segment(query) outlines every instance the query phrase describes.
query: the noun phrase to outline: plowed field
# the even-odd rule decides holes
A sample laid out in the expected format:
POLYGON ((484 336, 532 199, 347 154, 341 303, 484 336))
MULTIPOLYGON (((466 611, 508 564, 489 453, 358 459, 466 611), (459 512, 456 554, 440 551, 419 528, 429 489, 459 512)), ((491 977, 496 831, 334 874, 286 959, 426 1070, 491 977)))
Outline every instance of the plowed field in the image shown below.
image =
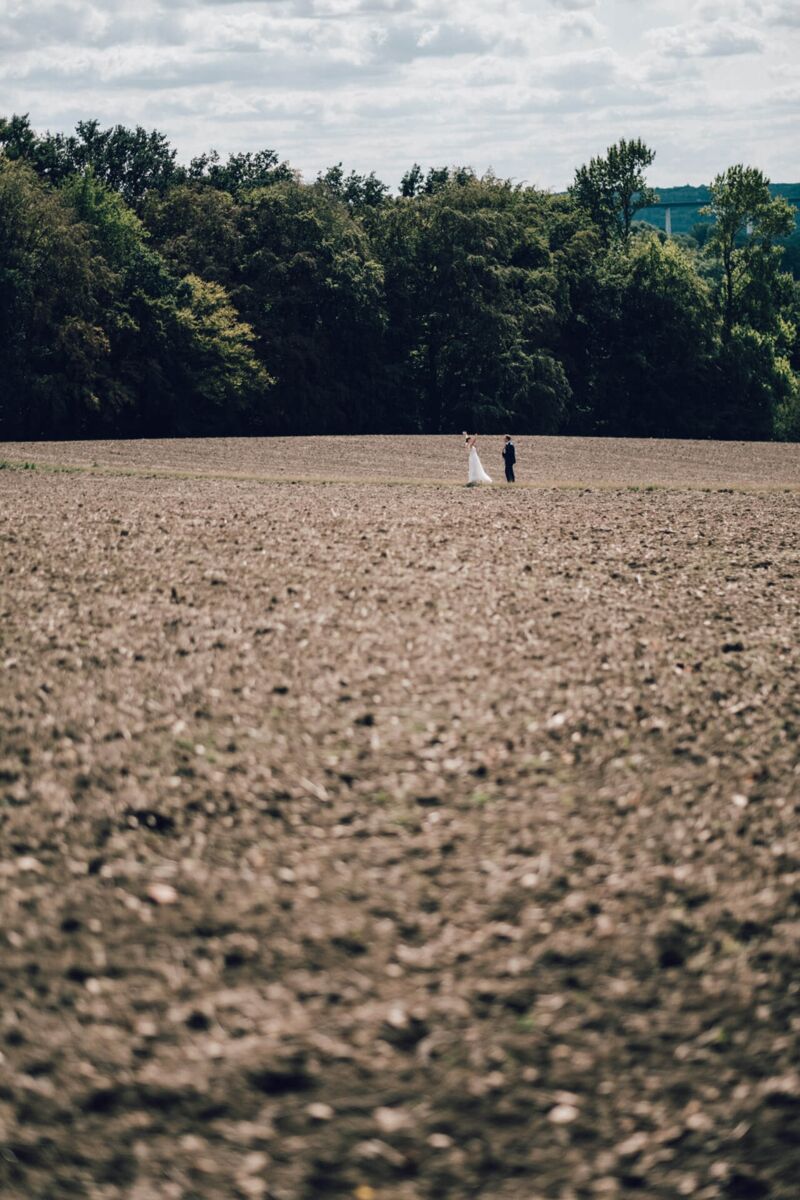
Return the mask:
MULTIPOLYGON (((458 438, 3 445, 0 487, 0 1194, 12 1200, 435 1200, 629 1200, 797 1200, 800 1172, 800 447, 532 439, 518 444, 520 487, 467 488, 458 438)), ((483 464, 501 480, 498 444, 482 439, 483 464)))

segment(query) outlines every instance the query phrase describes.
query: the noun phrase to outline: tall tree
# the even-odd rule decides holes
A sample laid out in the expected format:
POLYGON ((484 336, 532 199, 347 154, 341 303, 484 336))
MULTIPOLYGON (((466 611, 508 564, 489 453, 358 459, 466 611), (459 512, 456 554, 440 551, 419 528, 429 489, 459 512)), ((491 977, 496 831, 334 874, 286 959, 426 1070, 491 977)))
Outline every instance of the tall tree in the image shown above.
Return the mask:
POLYGON ((446 188, 449 184, 453 183, 463 186, 475 180, 477 174, 469 167, 430 167, 426 175, 419 164, 415 163, 402 177, 399 190, 402 197, 411 198, 420 195, 432 195, 446 188))
POLYGON ((775 243, 795 228, 795 214, 784 198, 771 196, 768 179, 758 169, 738 164, 717 176, 711 185, 711 202, 702 212, 715 218, 706 242, 706 254, 716 266, 718 281, 716 292, 721 324, 722 343, 719 356, 716 390, 719 400, 720 425, 718 431, 721 436, 768 439, 777 431, 784 437, 796 421, 799 383, 790 363, 797 344, 795 285, 791 276, 781 270, 782 246, 775 243))
POLYGON ((130 129, 120 125, 102 130, 97 120, 79 121, 73 135, 46 133, 40 136, 31 129, 28 116, 14 116, 8 120, 0 118, 0 143, 6 158, 27 161, 39 175, 53 183, 59 183, 72 175, 90 169, 99 180, 118 193, 130 204, 137 205, 151 191, 163 191, 181 178, 183 173, 176 163, 176 153, 163 134, 156 130, 148 131, 140 126, 130 129))
POLYGON ((153 243, 169 264, 172 271, 179 276, 194 274, 204 279, 230 286, 234 278, 240 254, 240 205, 229 192, 194 182, 176 185, 164 195, 151 194, 142 208, 142 220, 152 236, 153 243))
POLYGON ((353 171, 345 176, 341 162, 318 174, 316 184, 332 196, 346 204, 350 212, 364 217, 371 209, 377 208, 385 202, 389 194, 389 188, 371 171, 369 175, 361 175, 353 171))
POLYGON ((257 152, 231 153, 224 163, 215 149, 191 159, 187 174, 188 179, 193 182, 202 183, 237 196, 250 190, 292 180, 296 174, 287 162, 281 161, 275 150, 265 149, 257 152))
POLYGON ((381 371, 381 356, 385 314, 382 267, 373 253, 365 231, 343 203, 319 188, 292 181, 247 193, 239 211, 240 255, 231 292, 241 314, 256 330, 260 357, 277 381, 268 432, 350 432, 380 429, 385 413, 381 371))
POLYGON ((97 388, 111 350, 102 323, 102 292, 109 272, 93 253, 90 237, 65 199, 47 187, 25 162, 0 160, 0 412, 0 438, 73 436, 86 429, 101 403, 97 388))
POLYGON ((696 274, 690 254, 672 241, 663 241, 652 232, 633 239, 629 246, 615 245, 593 263, 593 285, 583 296, 588 349, 579 386, 582 397, 584 387, 591 419, 586 430, 617 436, 681 437, 707 435, 717 430, 719 420, 711 397, 716 350, 715 314, 708 285, 696 274))
POLYGON ((545 237, 536 227, 536 209, 541 200, 490 176, 485 180, 453 181, 432 193, 402 200, 383 210, 376 238, 385 269, 389 310, 388 371, 397 407, 406 427, 433 432, 471 427, 498 428, 512 420, 530 431, 554 432, 570 393, 564 370, 552 351, 559 320, 557 308, 558 287, 545 237))
POLYGON ((627 243, 636 212, 656 202, 659 197, 646 183, 645 172, 654 160, 655 154, 641 139, 631 140, 622 139, 608 148, 604 157, 595 157, 577 170, 570 192, 573 197, 590 215, 606 241, 617 239, 627 243))
POLYGON ((104 321, 110 348, 110 366, 103 384, 108 408, 120 412, 119 425, 128 431, 138 431, 142 425, 153 433, 214 433, 234 426, 256 411, 263 415, 265 398, 272 381, 253 353, 254 333, 236 312, 226 291, 220 284, 201 280, 191 273, 181 280, 154 247, 142 221, 91 173, 71 179, 63 189, 91 236, 94 247, 106 265, 110 282, 104 297, 104 321))
POLYGON ((745 323, 763 329, 775 321, 777 307, 789 300, 787 279, 781 289, 779 277, 782 248, 776 245, 776 240, 791 233, 795 227, 795 212, 783 197, 770 195, 768 180, 760 170, 738 164, 717 175, 710 186, 711 202, 700 212, 715 219, 709 231, 706 244, 711 254, 718 259, 721 269, 720 304, 725 338, 729 338, 735 323, 745 323), (776 288, 784 294, 777 297, 776 288))

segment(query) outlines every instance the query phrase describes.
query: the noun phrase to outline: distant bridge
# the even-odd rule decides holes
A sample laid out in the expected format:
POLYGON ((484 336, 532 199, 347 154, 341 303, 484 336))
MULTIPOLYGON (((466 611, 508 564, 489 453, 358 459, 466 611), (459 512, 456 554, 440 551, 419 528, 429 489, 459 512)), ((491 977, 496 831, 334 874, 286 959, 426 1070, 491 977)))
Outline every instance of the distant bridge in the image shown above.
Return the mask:
MULTIPOLYGON (((690 208, 699 209, 708 206, 711 198, 703 200, 658 202, 639 209, 637 214, 657 210, 664 210, 665 215, 664 224, 664 229, 668 236, 672 234, 672 209, 679 208, 690 208)), ((787 196, 778 192, 772 199, 779 196, 800 209, 800 196, 787 196)), ((752 225, 748 223, 747 230, 748 234, 752 232, 752 225)))

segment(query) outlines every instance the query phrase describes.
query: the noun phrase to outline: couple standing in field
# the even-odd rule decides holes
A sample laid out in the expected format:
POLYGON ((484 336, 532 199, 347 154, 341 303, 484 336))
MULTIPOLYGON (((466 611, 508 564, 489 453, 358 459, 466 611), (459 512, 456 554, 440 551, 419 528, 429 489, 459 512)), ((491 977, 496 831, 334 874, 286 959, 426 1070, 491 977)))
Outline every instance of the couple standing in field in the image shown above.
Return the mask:
MULTIPOLYGON (((492 483, 491 479, 482 466, 476 447, 477 434, 470 435, 464 430, 465 446, 468 451, 468 481, 467 486, 473 486, 482 483, 492 483)), ((506 482, 515 483, 514 465, 516 461, 515 447, 510 435, 506 435, 502 451, 502 455, 504 462, 506 482)))

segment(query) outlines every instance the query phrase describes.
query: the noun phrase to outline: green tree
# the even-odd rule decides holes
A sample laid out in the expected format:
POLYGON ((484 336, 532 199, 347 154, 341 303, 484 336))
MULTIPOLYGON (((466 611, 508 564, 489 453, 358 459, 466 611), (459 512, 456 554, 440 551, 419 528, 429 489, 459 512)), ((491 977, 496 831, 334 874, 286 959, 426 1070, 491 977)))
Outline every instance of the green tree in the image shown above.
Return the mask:
POLYGON ((470 427, 497 428, 510 422, 531 431, 550 432, 557 428, 570 392, 562 366, 552 351, 559 320, 557 308, 558 284, 545 237, 537 227, 541 200, 491 176, 481 180, 451 181, 441 189, 402 199, 383 210, 376 238, 385 268, 390 321, 387 349, 388 373, 398 413, 403 413, 405 427, 434 432, 470 427))
POLYGON ((370 210, 378 207, 386 201, 389 193, 388 187, 372 172, 368 175, 361 175, 352 170, 346 177, 341 163, 339 163, 318 174, 316 184, 330 195, 348 206, 349 212, 363 216, 370 210))
POLYGON ((716 176, 710 187, 712 202, 700 212, 715 219, 706 241, 709 253, 718 260, 722 271, 719 296, 724 336, 729 338, 736 323, 746 324, 767 332, 788 300, 788 281, 780 281, 781 250, 775 240, 789 235, 795 228, 795 213, 784 197, 771 197, 768 179, 757 169, 739 164, 716 176))
POLYGON ((239 209, 240 248, 232 294, 240 313, 255 329, 259 356, 276 382, 268 431, 339 432, 379 429, 385 416, 381 355, 385 318, 382 267, 375 257, 364 229, 343 204, 321 188, 292 181, 247 193, 239 209))
POLYGON ((800 430, 798 419, 798 381, 787 358, 779 352, 774 337, 744 325, 735 325, 730 333, 722 342, 717 362, 714 383, 717 423, 714 432, 716 437, 746 440, 769 440, 776 435, 790 441, 800 430))
POLYGON ((23 160, 50 183, 59 183, 71 176, 89 170, 102 182, 122 196, 128 204, 137 205, 150 191, 163 191, 183 176, 176 162, 176 151, 171 148, 165 136, 156 130, 148 131, 139 126, 129 129, 120 125, 102 130, 97 120, 79 121, 73 135, 44 133, 41 137, 31 129, 28 117, 15 115, 8 120, 0 118, 0 146, 6 158, 23 160))
POLYGON ((640 140, 622 140, 608 148, 604 157, 595 157, 577 170, 570 192, 575 201, 587 211, 607 242, 618 238, 627 244, 636 212, 657 202, 657 194, 646 184, 645 171, 654 161, 655 153, 640 140))
POLYGON ((671 241, 662 241, 655 233, 634 238, 628 247, 618 243, 594 263, 594 285, 583 296, 586 306, 583 315, 588 343, 578 394, 591 415, 588 430, 619 436, 683 437, 709 435, 717 426, 718 416, 709 402, 716 356, 715 314, 708 285, 695 272, 691 254, 671 241))
POLYGON ((138 429, 154 413, 168 412, 172 398, 162 387, 168 352, 153 337, 143 335, 142 313, 159 301, 177 304, 179 284, 148 245, 141 223, 118 194, 104 186, 91 172, 70 178, 59 191, 48 186, 24 161, 0 162, 0 321, 4 375, 11 403, 5 419, 29 436, 63 436, 138 429))
POLYGON ((177 276, 195 274, 204 279, 221 283, 228 288, 234 279, 239 258, 241 237, 239 204, 229 192, 188 182, 172 188, 164 195, 155 194, 149 195, 142 209, 142 218, 155 246, 177 276))
POLYGON ((780 440, 800 442, 800 282, 795 281, 792 298, 785 315, 782 341, 786 348, 783 365, 789 377, 789 386, 781 389, 782 393, 775 402, 774 411, 773 435, 780 440))
POLYGON ((575 434, 595 432, 593 378, 593 358, 596 353, 595 328, 598 283, 597 278, 598 265, 606 252, 596 226, 582 207, 578 205, 568 196, 547 196, 545 210, 545 231, 558 286, 557 305, 560 316, 553 352, 563 366, 571 391, 570 400, 564 411, 560 429, 575 434))
POLYGON ((711 186, 711 203, 701 212, 714 218, 706 243, 706 254, 715 268, 717 301, 722 335, 717 377, 719 419, 718 436, 767 439, 776 433, 786 438, 794 427, 798 379, 791 366, 797 347, 797 321, 796 286, 791 276, 781 270, 782 246, 777 242, 795 230, 795 213, 782 196, 771 196, 768 179, 757 169, 737 164, 716 177, 711 186))
POLYGON ((168 384, 168 391, 175 399, 170 432, 196 435, 221 433, 261 425, 268 416, 265 404, 274 381, 258 361, 253 350, 255 335, 251 327, 241 320, 226 291, 221 285, 188 275, 172 301, 159 300, 151 315, 160 319, 164 344, 164 374, 168 384))
POLYGON ((238 317, 224 288, 219 283, 205 282, 191 274, 180 280, 150 242, 150 236, 142 222, 119 197, 90 173, 70 179, 63 190, 90 235, 94 249, 105 265, 103 300, 104 326, 110 349, 102 382, 106 419, 116 414, 118 429, 129 432, 144 430, 153 433, 211 433, 233 428, 263 408, 271 380, 253 354, 253 331, 238 317))
POLYGON ((173 303, 178 283, 161 257, 148 244, 149 236, 142 223, 117 192, 112 191, 89 169, 86 173, 70 177, 60 191, 80 221, 92 247, 96 262, 104 264, 100 297, 103 314, 103 326, 110 350, 102 379, 97 382, 103 397, 102 416, 123 432, 136 432, 139 426, 155 420, 164 432, 163 421, 173 408, 164 373, 165 347, 150 325, 149 309, 160 302, 173 303))
POLYGON ((257 152, 232 153, 224 163, 216 150, 201 154, 191 160, 187 173, 188 181, 207 185, 235 196, 251 190, 293 180, 296 174, 287 162, 281 162, 275 150, 265 149, 257 152))
POLYGON ((446 188, 449 184, 453 183, 463 186, 475 180, 476 176, 474 171, 468 167, 431 167, 426 175, 419 164, 415 163, 403 176, 400 185, 400 196, 407 198, 412 198, 419 195, 432 195, 446 188))
POLYGON ((24 162, 0 160, 0 416, 0 436, 29 438, 71 436, 87 429, 103 403, 97 387, 106 369, 110 348, 102 322, 101 298, 109 275, 102 261, 94 256, 90 239, 66 199, 49 189, 24 162))

